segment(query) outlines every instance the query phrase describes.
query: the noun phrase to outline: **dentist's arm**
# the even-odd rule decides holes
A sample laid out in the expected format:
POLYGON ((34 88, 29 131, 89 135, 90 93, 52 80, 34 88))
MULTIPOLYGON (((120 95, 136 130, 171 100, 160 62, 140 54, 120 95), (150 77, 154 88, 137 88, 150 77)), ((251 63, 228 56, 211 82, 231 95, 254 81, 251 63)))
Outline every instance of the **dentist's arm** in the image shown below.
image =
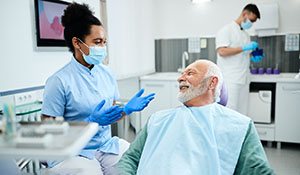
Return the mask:
POLYGON ((253 41, 249 43, 244 45, 245 46, 239 47, 219 47, 217 50, 218 54, 223 57, 226 57, 238 54, 242 52, 247 51, 256 50, 254 49, 258 48, 258 43, 254 41, 253 41))
POLYGON ((220 56, 225 57, 226 57, 238 54, 244 51, 242 49, 241 47, 232 48, 230 47, 221 47, 217 49, 217 52, 220 56))

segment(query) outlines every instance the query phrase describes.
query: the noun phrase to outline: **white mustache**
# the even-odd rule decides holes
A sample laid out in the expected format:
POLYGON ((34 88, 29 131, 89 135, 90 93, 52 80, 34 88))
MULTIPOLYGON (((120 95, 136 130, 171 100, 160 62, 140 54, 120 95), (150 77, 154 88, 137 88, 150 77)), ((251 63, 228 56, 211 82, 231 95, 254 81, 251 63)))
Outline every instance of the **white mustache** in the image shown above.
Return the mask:
POLYGON ((179 88, 185 87, 189 87, 187 88, 191 87, 191 84, 187 82, 183 81, 179 83, 179 88))

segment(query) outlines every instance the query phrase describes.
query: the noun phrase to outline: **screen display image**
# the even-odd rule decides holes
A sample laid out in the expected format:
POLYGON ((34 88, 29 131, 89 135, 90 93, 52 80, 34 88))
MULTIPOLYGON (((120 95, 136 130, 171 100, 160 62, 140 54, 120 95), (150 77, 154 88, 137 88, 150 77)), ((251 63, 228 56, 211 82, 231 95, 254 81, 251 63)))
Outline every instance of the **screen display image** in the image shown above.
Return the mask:
POLYGON ((45 1, 41 1, 39 4, 39 14, 40 30, 41 38, 50 39, 64 39, 63 36, 63 27, 61 23, 61 17, 66 6, 61 4, 57 4, 50 2, 45 1))
POLYGON ((37 46, 65 46, 64 38, 63 33, 64 28, 61 23, 61 17, 63 14, 64 10, 67 6, 69 3, 63 1, 53 0, 35 0, 36 27, 37 37, 37 46))

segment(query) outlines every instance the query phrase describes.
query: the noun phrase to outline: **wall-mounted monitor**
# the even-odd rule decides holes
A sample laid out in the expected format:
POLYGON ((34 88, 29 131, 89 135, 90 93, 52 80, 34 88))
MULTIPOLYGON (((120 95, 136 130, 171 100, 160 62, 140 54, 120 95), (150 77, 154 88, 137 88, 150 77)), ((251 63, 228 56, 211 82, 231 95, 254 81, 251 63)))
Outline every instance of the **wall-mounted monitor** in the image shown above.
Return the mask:
POLYGON ((63 15, 64 9, 71 3, 58 0, 35 0, 35 9, 36 31, 36 35, 37 47, 62 47, 66 46, 64 38, 64 28, 61 23, 61 16, 63 15))

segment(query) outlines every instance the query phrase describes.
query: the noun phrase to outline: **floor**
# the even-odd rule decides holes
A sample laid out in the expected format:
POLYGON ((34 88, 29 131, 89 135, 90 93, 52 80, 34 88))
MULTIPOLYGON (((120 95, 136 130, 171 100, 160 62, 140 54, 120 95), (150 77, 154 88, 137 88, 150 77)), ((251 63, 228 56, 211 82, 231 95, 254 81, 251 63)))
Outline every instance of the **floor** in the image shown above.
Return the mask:
POLYGON ((277 150, 275 142, 271 147, 268 147, 266 143, 263 143, 265 150, 266 154, 271 165, 277 175, 300 175, 300 144, 282 143, 281 148, 282 149, 278 149, 277 150))

